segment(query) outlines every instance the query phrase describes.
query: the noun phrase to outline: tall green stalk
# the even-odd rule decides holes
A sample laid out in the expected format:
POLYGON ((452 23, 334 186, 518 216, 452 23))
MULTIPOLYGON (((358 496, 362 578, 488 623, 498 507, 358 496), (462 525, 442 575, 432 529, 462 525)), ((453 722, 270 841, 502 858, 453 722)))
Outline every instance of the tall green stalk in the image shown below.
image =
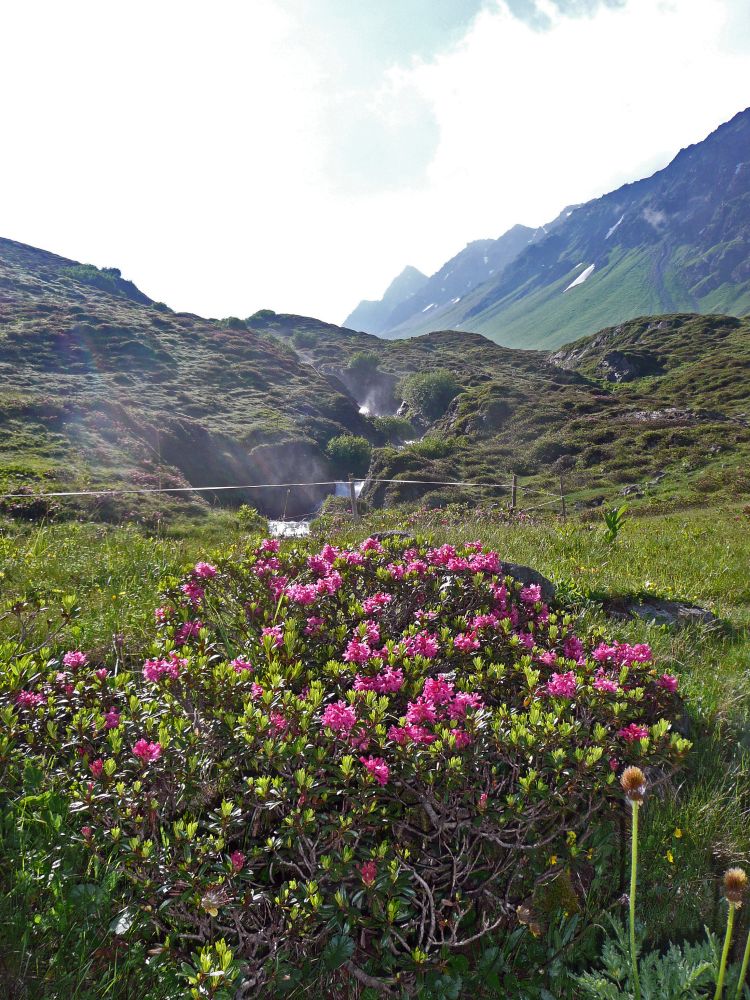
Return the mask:
POLYGON ((635 931, 635 908, 638 856, 638 820, 640 803, 631 799, 630 803, 632 808, 631 849, 631 869, 629 903, 630 947, 635 1000, 641 1000, 641 991, 638 968, 635 931))
POLYGON ((728 955, 731 942, 734 920, 736 904, 730 901, 728 914, 727 925, 716 988, 714 996, 714 1000, 721 1000, 722 995, 728 955))
POLYGON ((750 962, 750 930, 748 932, 742 964, 735 996, 735 1000, 741 1000, 743 990, 743 986, 747 975, 748 965, 750 962))

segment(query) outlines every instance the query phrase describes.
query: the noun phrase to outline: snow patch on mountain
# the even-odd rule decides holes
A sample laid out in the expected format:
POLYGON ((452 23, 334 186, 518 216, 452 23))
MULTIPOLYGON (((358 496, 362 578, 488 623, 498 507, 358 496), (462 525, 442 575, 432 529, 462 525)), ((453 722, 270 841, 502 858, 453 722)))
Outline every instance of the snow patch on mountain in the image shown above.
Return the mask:
POLYGON ((621 224, 624 220, 626 214, 622 214, 618 221, 610 228, 606 234, 605 239, 609 239, 621 224))
POLYGON ((595 264, 591 264, 567 286, 564 290, 565 291, 584 283, 593 272, 595 268, 595 264))

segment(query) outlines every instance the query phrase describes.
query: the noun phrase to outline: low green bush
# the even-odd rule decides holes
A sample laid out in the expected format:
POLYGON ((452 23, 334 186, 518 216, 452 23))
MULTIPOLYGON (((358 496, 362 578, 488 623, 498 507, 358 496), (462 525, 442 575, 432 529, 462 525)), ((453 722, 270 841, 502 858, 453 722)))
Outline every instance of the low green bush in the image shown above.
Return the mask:
POLYGON ((399 385, 399 391, 410 409, 430 420, 435 420, 442 416, 451 402, 461 391, 461 386, 449 371, 441 369, 430 372, 415 374, 403 379, 399 385))
POLYGON ((366 474, 369 467, 372 450, 371 444, 362 436, 346 434, 337 436, 330 439, 326 447, 326 454, 339 468, 345 474, 351 474, 357 476, 362 476, 366 474))
POLYGON ((140 669, 82 651, 41 648, 19 656, 16 642, 5 648, 0 684, 2 786, 21 810, 32 795, 55 795, 59 849, 80 865, 80 880, 93 885, 104 869, 130 889, 120 921, 151 949, 154 964, 183 971, 189 982, 233 981, 260 998, 311 987, 337 974, 427 997, 462 980, 440 964, 516 924, 516 907, 567 872, 577 878, 591 866, 608 871, 607 853, 598 856, 597 832, 617 799, 616 773, 634 762, 668 772, 690 745, 669 729, 679 710, 675 678, 659 672, 648 646, 604 642, 600 630, 582 631, 570 616, 543 603, 541 587, 508 577, 497 555, 472 542, 460 548, 373 537, 352 549, 292 547, 284 552, 270 539, 215 566, 204 563, 169 583, 157 614, 153 645, 140 669))

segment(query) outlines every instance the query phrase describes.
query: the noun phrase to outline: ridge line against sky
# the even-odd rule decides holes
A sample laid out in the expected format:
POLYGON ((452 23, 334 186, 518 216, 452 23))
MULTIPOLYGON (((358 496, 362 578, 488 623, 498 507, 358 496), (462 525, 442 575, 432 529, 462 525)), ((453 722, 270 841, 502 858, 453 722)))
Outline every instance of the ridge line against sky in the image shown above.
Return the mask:
POLYGON ((126 8, 86 0, 42 1, 0 9, 0 80, 3 90, 2 235, 101 266, 117 266, 146 293, 176 308, 210 316, 247 315, 262 307, 340 321, 361 298, 377 298, 407 263, 430 275, 471 240, 498 236, 517 222, 534 227, 549 221, 567 204, 584 202, 664 167, 682 147, 697 142, 750 103, 750 7, 745 0, 377 0, 218 0, 208 8, 197 0, 135 0, 126 8))

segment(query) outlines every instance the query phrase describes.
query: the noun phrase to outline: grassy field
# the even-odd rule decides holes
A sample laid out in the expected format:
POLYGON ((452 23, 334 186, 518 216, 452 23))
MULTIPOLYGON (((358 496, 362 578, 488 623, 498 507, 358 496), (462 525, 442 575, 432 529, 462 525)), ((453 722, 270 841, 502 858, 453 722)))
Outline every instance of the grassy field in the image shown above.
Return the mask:
MULTIPOLYGON (((600 522, 505 523, 488 517, 447 525, 433 512, 428 522, 379 513, 355 529, 339 521, 330 540, 340 542, 365 537, 371 531, 400 528, 431 535, 438 544, 480 538, 508 560, 533 566, 556 582, 560 596, 589 621, 603 624, 619 640, 650 642, 662 667, 678 676, 685 701, 685 726, 694 745, 685 770, 666 792, 647 801, 643 817, 641 898, 651 940, 696 939, 704 924, 719 930, 723 918, 718 889, 719 876, 728 865, 750 863, 750 643, 749 518, 746 510, 727 508, 627 519, 615 543, 607 544, 600 522), (720 617, 720 627, 674 631, 651 624, 606 621, 600 605, 603 598, 647 594, 699 603, 720 617)), ((106 660, 138 660, 151 639, 160 583, 199 559, 243 542, 240 523, 230 515, 221 515, 198 530, 174 528, 170 535, 148 536, 137 528, 87 524, 32 526, 4 523, 0 529, 0 651, 15 652, 22 616, 29 622, 21 641, 30 649, 52 633, 56 647, 92 649, 106 660)), ((114 886, 112 873, 92 869, 86 886, 69 877, 70 863, 55 847, 55 831, 67 819, 41 798, 16 805, 0 825, 0 981, 9 997, 97 1000, 182 995, 156 990, 143 948, 119 948, 109 929, 111 915, 96 887, 114 886)), ((616 877, 625 878, 623 857, 616 877)))

